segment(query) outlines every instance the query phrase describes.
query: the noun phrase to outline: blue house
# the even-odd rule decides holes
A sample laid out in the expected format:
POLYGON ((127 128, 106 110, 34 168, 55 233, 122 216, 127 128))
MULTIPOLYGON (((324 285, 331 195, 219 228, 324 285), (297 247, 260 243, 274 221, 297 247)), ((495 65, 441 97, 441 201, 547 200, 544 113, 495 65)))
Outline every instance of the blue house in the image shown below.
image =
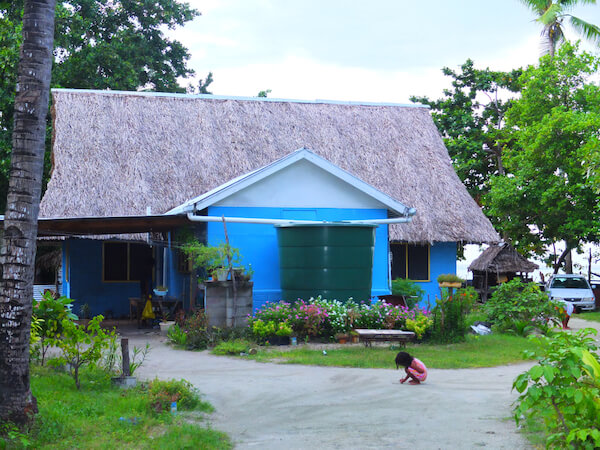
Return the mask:
POLYGON ((93 313, 111 313, 117 317, 129 314, 129 298, 140 296, 140 280, 149 279, 154 286, 168 286, 169 294, 191 307, 201 299, 196 278, 178 249, 178 231, 189 226, 200 239, 213 246, 224 240, 223 215, 231 245, 240 249, 244 264, 254 269, 254 307, 280 298, 279 267, 274 222, 298 220, 313 221, 377 221, 373 266, 372 296, 390 294, 391 279, 408 277, 419 282, 427 293, 424 301, 433 304, 440 291, 435 280, 440 273, 456 273, 457 248, 461 243, 496 242, 500 238, 458 178, 427 108, 413 105, 297 101, 269 99, 105 91, 61 90, 53 90, 54 127, 53 172, 41 205, 40 231, 62 241, 62 293, 90 306, 93 313))

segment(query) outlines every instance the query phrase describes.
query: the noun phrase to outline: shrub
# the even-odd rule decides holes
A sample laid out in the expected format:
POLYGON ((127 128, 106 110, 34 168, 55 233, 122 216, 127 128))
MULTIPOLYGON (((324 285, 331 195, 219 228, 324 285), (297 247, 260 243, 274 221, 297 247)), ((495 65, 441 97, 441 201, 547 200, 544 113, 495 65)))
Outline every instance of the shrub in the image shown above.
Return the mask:
POLYGON ((235 339, 237 340, 223 342, 219 343, 212 351, 213 354, 218 355, 238 355, 241 353, 247 353, 251 347, 251 343, 249 341, 240 339, 235 339))
POLYGON ((413 331, 418 339, 422 339, 427 330, 430 328, 433 323, 432 319, 424 315, 419 315, 414 319, 406 318, 406 327, 408 331, 413 331))
POLYGON ((198 392, 191 383, 185 380, 172 380, 164 381, 156 379, 151 381, 148 387, 149 401, 151 408, 156 412, 169 411, 172 402, 177 402, 177 409, 188 410, 192 409, 198 404, 200 400, 198 392))
POLYGON ((459 297, 465 309, 465 313, 468 314, 471 312, 474 306, 479 300, 479 295, 475 289, 475 288, 471 286, 466 287, 457 289, 454 295, 457 297, 459 297))
POLYGON ((430 312, 416 308, 411 309, 404 307, 391 305, 381 301, 372 304, 364 303, 358 304, 350 300, 344 303, 337 300, 328 300, 317 297, 306 302, 301 300, 293 304, 285 302, 273 303, 267 303, 255 313, 255 317, 248 317, 249 328, 257 338, 263 340, 273 335, 286 336, 291 334, 308 339, 316 337, 329 339, 338 334, 346 334, 354 328, 393 329, 400 329, 405 328, 407 319, 414 319, 420 315, 428 316, 430 312))
POLYGON ((547 295, 541 291, 538 285, 534 283, 522 283, 519 277, 498 286, 490 298, 484 305, 484 309, 490 320, 498 330, 515 332, 524 331, 528 325, 542 329, 548 320, 558 320, 562 306, 548 299, 547 295))
POLYGON ((41 358, 41 365, 44 365, 46 353, 50 347, 55 345, 55 338, 63 332, 63 320, 73 321, 79 319, 76 315, 72 313, 72 306, 73 300, 62 295, 56 299, 51 291, 46 290, 39 301, 33 300, 33 315, 32 322, 36 322, 36 337, 40 337, 30 343, 40 348, 32 350, 34 354, 39 354, 41 358))
POLYGON ((466 328, 465 318, 467 311, 467 300, 463 300, 460 296, 450 296, 448 293, 444 292, 441 300, 438 299, 435 307, 432 313, 432 319, 431 336, 433 341, 445 343, 459 342, 465 340, 466 328))
POLYGON ((204 310, 201 309, 194 312, 192 315, 185 319, 183 327, 186 334, 186 349, 202 350, 215 344, 217 340, 219 330, 209 325, 207 316, 204 310))
POLYGON ((187 347, 187 333, 176 323, 169 328, 167 332, 167 339, 172 343, 179 347, 187 347))
POLYGON ((529 417, 542 420, 547 435, 546 446, 550 448, 587 448, 591 449, 600 447, 600 403, 598 399, 600 395, 600 364, 597 357, 593 353, 597 347, 591 334, 596 334, 595 330, 585 329, 573 334, 559 332, 551 338, 543 336, 532 338, 540 342, 540 350, 530 353, 539 360, 539 364, 518 376, 513 383, 513 388, 520 393, 514 415, 517 424, 529 417))
POLYGON ((114 337, 115 331, 108 332, 100 327, 103 316, 99 315, 90 320, 87 327, 81 326, 68 319, 62 320, 62 334, 57 338, 55 342, 61 353, 60 357, 55 360, 58 364, 68 365, 71 376, 74 378, 77 389, 80 389, 80 380, 79 376, 80 368, 85 365, 94 366, 102 357, 102 353, 109 345, 110 340, 114 337))
POLYGON ((417 283, 409 279, 398 278, 392 281, 392 295, 404 296, 406 303, 409 308, 413 308, 417 304, 423 299, 425 292, 417 283))

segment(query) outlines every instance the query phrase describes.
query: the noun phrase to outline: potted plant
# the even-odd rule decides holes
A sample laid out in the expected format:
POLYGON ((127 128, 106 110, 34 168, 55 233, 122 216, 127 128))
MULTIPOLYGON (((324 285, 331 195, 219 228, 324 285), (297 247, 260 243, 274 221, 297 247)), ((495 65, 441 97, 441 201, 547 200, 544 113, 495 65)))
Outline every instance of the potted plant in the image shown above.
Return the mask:
POLYGON ((181 247, 182 251, 190 258, 192 265, 195 269, 203 269, 207 277, 212 276, 213 280, 226 281, 230 272, 233 268, 235 264, 239 264, 240 259, 239 249, 232 247, 228 244, 223 242, 217 246, 210 246, 200 243, 197 239, 193 238, 185 242, 181 247))
POLYGON ((291 335, 293 331, 291 327, 288 323, 284 321, 285 322, 280 322, 276 325, 275 334, 276 337, 275 342, 279 345, 289 345, 291 335))
POLYGON ((437 277, 438 283, 440 287, 460 288, 464 280, 456 275, 454 274, 442 274, 437 277))
POLYGON ((350 340, 350 336, 346 333, 338 333, 334 336, 336 340, 336 341, 341 344, 345 344, 350 340))
POLYGON ((163 297, 167 295, 168 291, 168 288, 165 286, 159 286, 153 290, 155 295, 159 297, 163 297))

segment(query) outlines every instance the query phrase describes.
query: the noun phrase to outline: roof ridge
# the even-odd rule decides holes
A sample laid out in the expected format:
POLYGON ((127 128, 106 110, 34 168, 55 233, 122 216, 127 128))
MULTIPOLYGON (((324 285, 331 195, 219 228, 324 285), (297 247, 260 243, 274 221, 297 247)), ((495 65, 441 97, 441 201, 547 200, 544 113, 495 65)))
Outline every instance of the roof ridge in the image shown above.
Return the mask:
POLYGON ((392 107, 415 108, 422 108, 429 109, 429 105, 380 102, 334 100, 320 99, 311 100, 299 99, 270 98, 260 97, 231 96, 207 94, 193 94, 158 92, 136 91, 106 90, 81 89, 65 88, 53 88, 50 92, 57 93, 96 94, 114 96, 112 95, 153 97, 168 97, 186 99, 192 100, 196 99, 217 100, 251 101, 260 102, 291 103, 314 104, 327 104, 357 106, 392 107))

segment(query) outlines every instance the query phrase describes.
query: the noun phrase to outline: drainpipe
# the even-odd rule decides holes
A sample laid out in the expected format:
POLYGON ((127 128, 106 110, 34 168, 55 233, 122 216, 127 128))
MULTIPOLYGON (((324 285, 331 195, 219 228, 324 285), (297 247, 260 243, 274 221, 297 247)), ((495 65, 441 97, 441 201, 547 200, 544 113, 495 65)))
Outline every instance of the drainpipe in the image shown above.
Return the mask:
POLYGON ((195 222, 222 222, 224 219, 226 222, 237 223, 264 224, 279 225, 318 225, 341 224, 361 224, 374 225, 387 224, 406 223, 411 222, 415 210, 411 209, 408 216, 406 217, 383 219, 365 219, 355 220, 333 221, 316 221, 304 220, 282 219, 249 218, 239 217, 228 217, 204 216, 198 216, 188 212, 187 216, 188 220, 195 222))

